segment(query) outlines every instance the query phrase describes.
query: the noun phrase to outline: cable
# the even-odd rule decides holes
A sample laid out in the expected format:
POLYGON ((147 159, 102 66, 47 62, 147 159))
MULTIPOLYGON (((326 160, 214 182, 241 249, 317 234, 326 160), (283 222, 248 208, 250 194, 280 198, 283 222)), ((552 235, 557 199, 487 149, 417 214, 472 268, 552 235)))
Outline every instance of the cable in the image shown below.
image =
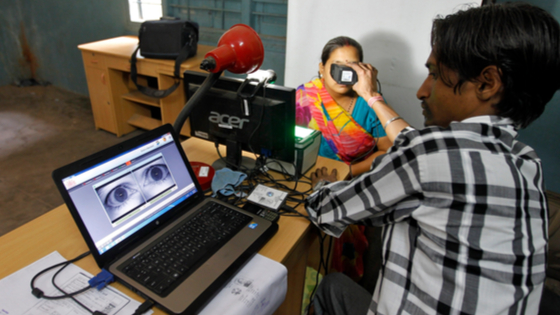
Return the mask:
POLYGON ((91 288, 91 286, 69 294, 69 293, 66 292, 55 283, 55 279, 58 274, 70 264, 66 264, 56 272, 52 278, 51 281, 53 285, 56 289, 70 298, 83 308, 93 314, 104 314, 97 311, 95 312, 90 309, 83 304, 74 297, 74 295, 76 295, 79 293, 85 292, 91 288))
POLYGON ((216 149, 216 151, 220 159, 221 160, 227 165, 225 166, 229 166, 233 169, 237 169, 241 170, 245 173, 247 173, 251 171, 246 167, 242 165, 242 163, 238 166, 227 160, 227 157, 222 156, 221 152, 219 150, 219 144, 218 140, 215 140, 214 144, 216 149))
MULTIPOLYGON (((64 269, 72 263, 77 261, 89 255, 90 251, 88 251, 70 260, 60 263, 54 265, 44 269, 35 275, 32 279, 30 284, 32 289, 32 294, 38 298, 43 298, 49 300, 56 300, 66 298, 70 298, 80 306, 93 315, 106 315, 102 312, 98 311, 93 311, 86 306, 74 297, 74 296, 84 292, 90 289, 95 285, 99 288, 104 287, 108 282, 113 280, 113 276, 103 269, 101 272, 89 281, 90 286, 81 289, 74 292, 69 293, 65 291, 57 285, 55 279, 64 269), (56 289, 64 295, 57 296, 50 296, 44 295, 43 291, 36 287, 34 284, 37 278, 44 273, 60 266, 63 266, 52 276, 51 282, 56 289), (93 282, 92 280, 98 280, 93 282)), ((139 306, 134 313, 134 315, 139 315, 144 313, 156 304, 152 300, 147 300, 139 306)))
POLYGON ((319 236, 320 243, 319 248, 320 258, 319 265, 316 276, 315 285, 309 296, 309 303, 306 308, 305 313, 309 315, 310 308, 313 303, 314 297, 315 292, 319 285, 319 277, 322 267, 324 270, 324 276, 328 275, 329 271, 328 270, 328 263, 330 258, 330 254, 332 247, 333 238, 326 234, 322 234, 320 230, 317 229, 319 236), (326 259, 324 259, 324 240, 329 236, 329 242, 326 259))
MULTIPOLYGON (((246 194, 236 194, 236 196, 229 196, 229 197, 218 195, 220 199, 232 204, 237 205, 245 203, 246 201, 244 196, 248 195, 259 183, 270 187, 288 192, 287 201, 295 202, 297 204, 293 207, 299 206, 312 191, 310 188, 305 191, 301 192, 297 190, 299 184, 302 183, 311 184, 311 180, 304 176, 297 178, 285 173, 278 173, 284 176, 284 178, 277 179, 267 172, 264 172, 259 169, 248 172, 243 184, 238 187, 237 192, 246 192, 246 194), (288 182, 293 183, 293 187, 289 187, 283 183, 288 182)), ((259 165, 266 165, 275 162, 265 162, 259 165)), ((267 159, 261 156, 259 159, 267 159)), ((220 151, 216 152, 221 156, 220 151)), ((294 213, 300 214, 294 210, 294 213)))
MULTIPOLYGON (((256 153, 252 146, 252 140, 257 131, 259 130, 262 123, 262 119, 267 106, 266 102, 270 103, 270 100, 266 100, 266 88, 269 82, 265 81, 266 82, 259 82, 258 90, 262 84, 262 97, 265 102, 264 106, 259 107, 260 109, 260 115, 257 126, 253 130, 249 136, 247 143, 250 152, 254 154, 256 162, 254 169, 249 169, 241 164, 241 160, 239 166, 235 165, 222 156, 218 148, 218 139, 215 142, 216 149, 221 160, 225 162, 225 164, 233 169, 238 169, 243 171, 248 174, 253 172, 261 168, 262 164, 258 163, 263 160, 260 158, 260 154, 256 153)), ((247 96, 242 96, 244 99, 249 100, 249 98, 245 98, 247 96)), ((241 91, 238 91, 238 96, 241 96, 240 94, 241 91)), ((253 99, 254 93, 250 98, 253 99)), ((244 82, 249 82, 248 79, 244 82)), ((244 83, 241 88, 246 84, 244 83)))
POLYGON ((62 270, 70 264, 83 258, 89 255, 91 253, 88 251, 72 259, 65 262, 59 263, 44 269, 35 275, 32 279, 30 283, 32 291, 32 294, 38 298, 42 298, 50 300, 54 300, 59 299, 68 298, 83 292, 91 288, 90 286, 71 293, 65 293, 64 295, 56 296, 48 296, 43 294, 45 293, 34 285, 37 278, 41 275, 57 267, 64 266, 59 270, 55 274, 52 279, 53 283, 56 276, 62 270))
MULTIPOLYGON (((252 153, 256 155, 256 154, 253 149, 251 143, 251 141, 256 132, 260 127, 262 123, 262 119, 264 115, 264 112, 267 106, 263 106, 262 106, 258 125, 255 128, 249 137, 248 144, 249 148, 252 153)), ((265 104, 263 105, 269 105, 271 100, 267 100, 269 104, 266 104, 267 101, 266 96, 266 88, 268 84, 265 82, 263 85, 262 90, 263 88, 262 96, 265 102, 265 104)))
POLYGON ((143 314, 154 306, 155 303, 151 300, 148 299, 137 308, 133 314, 134 315, 139 315, 143 314))
POLYGON ((188 117, 189 117, 192 110, 200 101, 204 96, 209 89, 217 82, 221 75, 223 71, 220 71, 216 73, 210 73, 199 88, 197 90, 189 99, 180 112, 175 121, 173 125, 175 132, 179 135, 183 125, 188 117))
POLYGON ((88 251, 72 259, 65 262, 59 263, 44 269, 35 275, 32 279, 30 284, 32 290, 32 294, 38 298, 43 298, 49 300, 55 300, 67 298, 70 298, 77 303, 77 304, 91 313, 97 315, 103 314, 102 312, 96 311, 91 310, 75 298, 74 296, 84 292, 92 288, 91 286, 86 287, 78 290, 74 292, 69 293, 65 291, 57 285, 55 280, 58 275, 68 266, 72 263, 77 261, 89 255, 91 253, 88 251), (45 295, 43 291, 35 286, 35 282, 38 277, 50 270, 62 266, 53 276, 51 279, 51 282, 55 288, 63 294, 58 296, 49 296, 45 295))

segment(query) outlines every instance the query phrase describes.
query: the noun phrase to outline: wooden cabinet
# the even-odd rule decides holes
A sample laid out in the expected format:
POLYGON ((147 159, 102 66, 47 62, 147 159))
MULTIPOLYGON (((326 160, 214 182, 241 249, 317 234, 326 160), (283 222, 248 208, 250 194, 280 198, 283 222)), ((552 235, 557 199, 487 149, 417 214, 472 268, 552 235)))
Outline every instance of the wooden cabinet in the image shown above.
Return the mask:
POLYGON ((88 82, 89 93, 91 97, 92 109, 96 127, 115 133, 117 133, 117 129, 113 107, 111 100, 110 93, 107 83, 107 75, 106 70, 93 67, 86 67, 86 75, 88 82))
MULTIPOLYGON (((168 96, 162 99, 152 98, 139 92, 130 77, 130 56, 137 47, 138 39, 134 36, 124 36, 91 43, 82 44, 78 46, 82 54, 88 87, 96 128, 105 130, 121 136, 138 128, 147 129, 152 129, 166 123, 173 124, 184 105, 186 101, 182 82, 176 90, 168 96)), ((137 65, 138 73, 137 77, 139 84, 159 89, 166 89, 173 85, 174 60, 150 59, 138 55, 137 65)), ((199 45, 197 51, 197 55, 188 59, 182 64, 180 74, 187 70, 201 71, 199 66, 205 54, 216 47, 199 45)), ((190 135, 188 121, 180 132, 184 135, 190 135)))

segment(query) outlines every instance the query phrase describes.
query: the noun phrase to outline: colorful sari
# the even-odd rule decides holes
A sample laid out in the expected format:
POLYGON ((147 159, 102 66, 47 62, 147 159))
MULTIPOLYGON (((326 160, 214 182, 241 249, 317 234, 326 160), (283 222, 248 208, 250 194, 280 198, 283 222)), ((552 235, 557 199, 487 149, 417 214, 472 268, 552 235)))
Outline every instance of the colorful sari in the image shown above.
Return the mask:
POLYGON ((351 114, 337 104, 327 91, 321 79, 316 79, 299 87, 296 93, 296 124, 321 131, 323 139, 340 160, 349 164, 366 156, 367 154, 375 144, 375 140, 374 136, 355 121, 351 114))

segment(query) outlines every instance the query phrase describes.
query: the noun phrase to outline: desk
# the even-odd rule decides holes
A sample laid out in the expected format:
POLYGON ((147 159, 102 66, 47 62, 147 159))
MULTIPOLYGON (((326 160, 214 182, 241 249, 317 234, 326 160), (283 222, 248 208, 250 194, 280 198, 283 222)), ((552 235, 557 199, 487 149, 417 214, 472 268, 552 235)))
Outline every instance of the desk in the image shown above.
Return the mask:
MULTIPOLYGON (((0 251, 3 257, 0 267, 0 279, 22 268, 56 250, 65 258, 70 259, 88 250, 86 245, 65 204, 61 205, 40 217, 0 237, 0 251)), ((275 314, 300 314, 304 281, 308 255, 312 243, 317 236, 309 222, 303 218, 282 216, 279 221, 279 229, 275 236, 258 252, 261 254, 285 265, 288 270, 288 290, 285 302, 281 305, 275 314)), ((183 147, 190 161, 214 161, 218 158, 213 143, 195 138, 191 138, 183 143, 183 147)), ((344 163, 325 158, 318 157, 316 167, 326 166, 330 169, 337 168, 339 174, 342 178, 346 176, 348 169, 344 163)), ((91 255, 75 264, 95 275, 100 271, 91 255)), ((115 287, 136 300, 143 301, 140 297, 119 283, 114 283, 115 287)), ((161 310, 155 308, 155 314, 164 314, 161 310)), ((302 185, 301 189, 307 189, 309 185, 302 185)), ((225 154, 225 148, 221 146, 222 154, 225 154)))
MULTIPOLYGON (((82 55, 95 124, 95 128, 105 130, 120 136, 139 128, 150 130, 166 123, 173 123, 183 107, 186 101, 182 82, 176 90, 168 96, 162 99, 153 98, 140 93, 130 78, 130 58, 137 46, 139 39, 135 36, 123 36, 79 45, 82 55)), ((149 84, 158 89, 166 89, 173 85, 174 81, 173 76, 175 60, 153 59, 141 57, 138 53, 137 67, 138 83, 145 86, 149 84)), ((216 47, 204 45, 198 45, 197 54, 182 63, 180 71, 181 77, 185 70, 204 71, 200 70, 200 64, 206 53, 216 47)), ((188 121, 180 133, 190 137, 188 121)))

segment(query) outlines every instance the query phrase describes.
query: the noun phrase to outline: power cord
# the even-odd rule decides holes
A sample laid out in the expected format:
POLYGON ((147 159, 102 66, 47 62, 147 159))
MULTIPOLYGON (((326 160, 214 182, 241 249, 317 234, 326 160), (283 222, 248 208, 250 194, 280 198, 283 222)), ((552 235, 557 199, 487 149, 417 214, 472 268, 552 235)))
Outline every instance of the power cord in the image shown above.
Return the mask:
POLYGON ((319 229, 315 229, 318 231, 319 235, 320 244, 319 245, 320 257, 319 266, 317 272, 315 281, 315 285, 309 296, 309 303, 306 308, 305 314, 309 314, 309 312, 314 300, 314 296, 315 292, 319 285, 319 276, 322 268, 324 269, 325 277, 328 273, 328 263, 330 259, 330 255, 332 247, 333 238, 328 236, 329 235, 322 233, 319 229), (323 249, 324 247, 324 242, 327 237, 329 237, 329 242, 326 259, 324 258, 325 254, 323 249))

